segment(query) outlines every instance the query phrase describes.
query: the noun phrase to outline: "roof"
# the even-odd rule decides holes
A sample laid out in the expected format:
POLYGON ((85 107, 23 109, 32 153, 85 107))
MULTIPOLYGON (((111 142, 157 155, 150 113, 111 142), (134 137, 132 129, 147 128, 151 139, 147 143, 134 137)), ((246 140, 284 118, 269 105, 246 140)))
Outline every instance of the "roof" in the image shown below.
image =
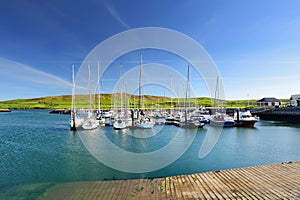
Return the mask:
POLYGON ((300 98, 300 94, 295 94, 290 96, 295 99, 296 99, 300 98))
POLYGON ((267 97, 263 98, 257 101, 258 102, 280 102, 280 100, 276 98, 272 97, 267 97))

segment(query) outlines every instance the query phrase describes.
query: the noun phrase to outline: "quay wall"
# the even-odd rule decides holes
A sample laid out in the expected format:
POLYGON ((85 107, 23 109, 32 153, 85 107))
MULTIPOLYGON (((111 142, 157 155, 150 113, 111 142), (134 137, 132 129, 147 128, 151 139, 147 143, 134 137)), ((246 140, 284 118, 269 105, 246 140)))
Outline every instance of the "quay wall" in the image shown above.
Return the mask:
POLYGON ((285 108, 278 108, 264 111, 255 113, 258 116, 263 120, 282 121, 290 122, 295 123, 300 123, 300 107, 287 107, 285 108))

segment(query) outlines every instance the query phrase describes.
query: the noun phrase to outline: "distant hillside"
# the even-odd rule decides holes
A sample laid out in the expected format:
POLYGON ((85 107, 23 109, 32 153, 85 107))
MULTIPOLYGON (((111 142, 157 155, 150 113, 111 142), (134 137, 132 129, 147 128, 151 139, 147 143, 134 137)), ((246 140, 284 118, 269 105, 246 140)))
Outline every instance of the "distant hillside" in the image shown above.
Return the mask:
MULTIPOLYGON (((37 98, 29 99, 20 99, 4 101, 0 102, 0 109, 10 108, 11 109, 66 109, 71 107, 71 95, 64 95, 62 96, 53 96, 37 98)), ((184 107, 184 98, 173 98, 158 96, 145 95, 143 98, 144 107, 149 108, 169 108, 184 107)), ((120 100, 119 94, 111 95, 113 94, 101 94, 101 107, 107 109, 114 107, 114 103, 118 108, 120 100)), ((241 108, 249 106, 251 107, 256 106, 256 100, 226 100, 226 107, 230 108, 241 107, 241 108)), ((213 99, 206 97, 201 97, 196 99, 190 99, 188 104, 192 107, 197 106, 213 107, 213 99)), ((76 108, 89 108, 88 95, 76 95, 76 108)), ((130 107, 138 107, 138 96, 128 94, 126 98, 130 107)), ((94 95, 94 107, 97 108, 97 95, 94 95)), ((284 104, 289 101, 286 99, 281 99, 284 104)), ((125 100, 125 94, 123 97, 123 103, 125 100)))

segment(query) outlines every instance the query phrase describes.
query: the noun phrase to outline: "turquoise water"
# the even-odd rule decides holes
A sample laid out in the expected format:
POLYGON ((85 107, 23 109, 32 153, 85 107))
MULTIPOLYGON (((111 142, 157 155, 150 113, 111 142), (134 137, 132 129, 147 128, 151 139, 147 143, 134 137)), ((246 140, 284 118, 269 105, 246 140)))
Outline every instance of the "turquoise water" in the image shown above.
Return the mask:
MULTIPOLYGON (((145 177, 160 177, 181 174, 185 174, 233 168, 300 160, 300 126, 285 123, 262 121, 256 124, 256 128, 224 128, 217 143, 208 156, 199 160, 198 153, 207 131, 207 127, 200 130, 195 134, 189 130, 185 130, 172 126, 156 126, 154 130, 136 130, 116 131, 109 127, 103 127, 93 132, 75 132, 69 131, 69 116, 50 114, 46 111, 34 110, 36 111, 14 111, 10 113, 0 113, 0 194, 14 191, 14 195, 25 191, 24 187, 33 184, 40 184, 36 187, 30 188, 37 193, 44 191, 43 187, 47 188, 56 183, 61 182, 113 179, 125 179, 145 177), (85 147, 81 139, 85 136, 91 136, 92 141, 101 141, 104 136, 119 147, 128 151, 137 153, 154 151, 168 144, 178 134, 183 145, 190 137, 195 136, 191 145, 181 157, 171 164, 161 169, 146 173, 126 173, 108 167, 97 160, 85 147), (16 191, 15 187, 24 188, 16 191)), ((108 147, 100 145, 103 151, 111 151, 108 147)), ((120 165, 126 164, 125 157, 120 165)), ((21 195, 33 195, 25 192, 21 195)), ((177 147, 173 147, 175 152, 177 147)))

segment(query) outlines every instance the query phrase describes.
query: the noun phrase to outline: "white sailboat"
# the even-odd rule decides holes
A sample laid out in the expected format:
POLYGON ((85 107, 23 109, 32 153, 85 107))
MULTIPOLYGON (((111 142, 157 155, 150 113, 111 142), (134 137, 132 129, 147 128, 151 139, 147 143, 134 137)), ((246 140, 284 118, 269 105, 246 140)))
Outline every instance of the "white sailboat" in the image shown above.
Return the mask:
MULTIPOLYGON (((145 115, 140 108, 138 115, 138 119, 136 125, 137 128, 145 129, 149 129, 153 128, 154 124, 153 120, 149 117, 145 116, 145 115)), ((142 90, 142 54, 140 54, 140 65, 139 88, 139 104, 143 103, 141 88, 142 90)))
POLYGON ((71 130, 75 130, 82 126, 83 122, 83 118, 79 118, 77 115, 77 112, 75 106, 75 85, 74 68, 74 63, 72 66, 72 97, 71 110, 70 127, 71 130))
POLYGON ((90 130, 98 128, 99 124, 97 120, 96 120, 93 112, 91 103, 92 99, 91 91, 90 80, 90 66, 88 63, 88 83, 89 99, 89 109, 87 114, 87 118, 84 121, 82 125, 82 128, 86 130, 90 130))
POLYGON ((188 95, 190 91, 189 78, 189 67, 188 65, 187 76, 186 90, 185 101, 185 106, 184 119, 179 122, 179 127, 184 128, 201 128, 206 124, 202 123, 201 123, 197 120, 188 119, 188 114, 187 103, 188 95))
MULTIPOLYGON (((232 117, 228 115, 223 111, 221 112, 215 112, 215 114, 211 116, 210 123, 210 125, 214 126, 227 127, 231 127, 235 126, 235 123, 232 117)), ((219 85, 218 80, 219 82, 219 77, 217 77, 217 81, 215 93, 215 100, 213 101, 217 101, 217 105, 216 102, 214 106, 215 108, 218 107, 219 109, 219 85)))
POLYGON ((120 111, 118 115, 113 124, 114 129, 117 130, 121 130, 127 128, 127 124, 125 118, 125 116, 123 112, 123 108, 122 95, 123 97, 122 90, 122 66, 120 63, 120 111))
POLYGON ((101 96, 100 98, 101 93, 100 80, 100 64, 98 61, 98 80, 97 85, 98 101, 98 106, 97 115, 96 119, 98 120, 100 125, 105 125, 105 118, 101 115, 104 113, 102 113, 100 105, 101 105, 101 96))

